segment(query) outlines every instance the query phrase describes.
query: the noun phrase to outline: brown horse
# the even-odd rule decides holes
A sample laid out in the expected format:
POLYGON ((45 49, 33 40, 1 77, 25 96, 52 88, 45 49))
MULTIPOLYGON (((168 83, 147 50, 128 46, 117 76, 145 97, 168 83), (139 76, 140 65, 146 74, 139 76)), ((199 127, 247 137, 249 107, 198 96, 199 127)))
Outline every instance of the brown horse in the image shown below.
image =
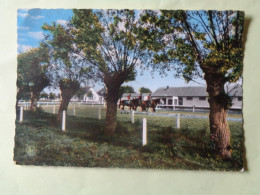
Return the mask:
POLYGON ((152 111, 155 112, 155 109, 158 103, 160 102, 160 98, 156 98, 158 99, 147 100, 142 102, 141 108, 142 110, 146 110, 146 107, 149 111, 149 108, 152 108, 152 111))
POLYGON ((140 99, 136 98, 138 99, 135 99, 131 100, 131 103, 133 107, 133 110, 137 111, 136 110, 139 105, 140 106, 141 106, 141 102, 140 99))
POLYGON ((119 109, 121 105, 122 106, 121 110, 125 110, 124 109, 125 106, 129 106, 130 111, 133 107, 134 109, 134 106, 132 102, 132 100, 120 100, 119 103, 118 107, 119 109))

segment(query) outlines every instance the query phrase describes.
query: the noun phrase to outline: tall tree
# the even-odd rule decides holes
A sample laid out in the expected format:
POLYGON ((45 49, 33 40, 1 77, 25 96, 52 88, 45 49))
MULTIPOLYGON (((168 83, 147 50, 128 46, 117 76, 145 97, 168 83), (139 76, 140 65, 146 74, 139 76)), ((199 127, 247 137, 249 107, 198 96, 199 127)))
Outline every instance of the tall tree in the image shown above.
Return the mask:
POLYGON ((58 97, 57 96, 55 93, 51 92, 49 94, 49 98, 50 100, 54 100, 58 97))
POLYGON ((39 48, 34 48, 24 53, 20 53, 18 56, 17 81, 18 92, 17 93, 17 101, 26 93, 30 92, 31 105, 30 108, 31 111, 35 111, 36 107, 37 101, 42 90, 50 84, 50 82, 48 78, 47 77, 47 69, 49 65, 48 48, 41 44, 39 48))
POLYGON ((230 133, 226 118, 227 112, 231 105, 231 99, 224 90, 224 85, 229 82, 235 82, 241 77, 242 71, 242 40, 244 13, 237 11, 168 11, 164 10, 159 13, 148 11, 143 15, 142 20, 153 25, 153 29, 148 32, 157 31, 158 37, 164 35, 161 43, 162 49, 154 55, 153 61, 159 69, 167 70, 172 69, 176 70, 176 76, 183 76, 188 82, 194 78, 204 76, 207 86, 207 90, 209 97, 210 112, 209 116, 210 126, 210 138, 215 147, 216 151, 224 158, 231 158, 230 133))
POLYGON ((84 95, 85 95, 86 91, 85 89, 81 87, 76 93, 75 95, 78 97, 79 101, 82 100, 84 95))
POLYGON ((57 116, 57 120, 61 120, 62 112, 67 110, 69 103, 71 99, 76 93, 80 88, 80 83, 86 83, 91 77, 90 70, 86 61, 80 57, 75 46, 75 41, 74 37, 71 33, 72 29, 68 22, 68 26, 57 25, 54 23, 50 25, 45 24, 42 28, 50 33, 50 35, 47 35, 45 39, 46 43, 50 48, 51 52, 50 51, 51 64, 48 70, 52 83, 53 87, 59 87, 61 92, 61 102, 57 116))
POLYGON ((39 99, 40 98, 48 99, 49 95, 45 92, 44 92, 40 93, 39 99))
POLYGON ((140 41, 136 39, 135 30, 139 24, 138 15, 132 10, 74 10, 74 15, 72 19, 72 23, 75 28, 74 32, 77 42, 77 47, 81 49, 84 53, 85 58, 90 62, 97 75, 105 84, 107 89, 106 98, 107 105, 106 116, 106 122, 105 135, 114 135, 116 124, 117 102, 119 98, 119 93, 120 87, 124 82, 135 79, 135 68, 141 61, 145 62, 147 55, 140 41))
POLYGON ((122 98, 122 95, 125 93, 135 93, 134 88, 130 86, 126 85, 122 86, 121 86, 119 90, 119 98, 122 98))
POLYGON ((152 92, 149 88, 141 87, 139 90, 140 93, 151 93, 152 92))

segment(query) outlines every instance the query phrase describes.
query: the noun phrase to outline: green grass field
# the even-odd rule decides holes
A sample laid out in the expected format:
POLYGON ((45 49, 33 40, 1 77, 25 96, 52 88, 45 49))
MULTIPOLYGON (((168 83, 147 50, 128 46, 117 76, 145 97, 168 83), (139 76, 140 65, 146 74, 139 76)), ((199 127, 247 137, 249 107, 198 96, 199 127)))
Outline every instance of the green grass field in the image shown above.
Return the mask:
MULTIPOLYGON (((118 123, 115 136, 109 137, 103 135, 105 124, 105 108, 102 106, 76 106, 76 116, 73 116, 73 104, 68 108, 66 129, 65 133, 61 131, 61 124, 56 122, 52 106, 47 106, 43 108, 44 112, 39 111, 33 114, 27 111, 24 112, 24 120, 22 124, 16 121, 16 130, 14 154, 14 159, 17 164, 26 165, 69 166, 96 167, 113 167, 136 168, 171 169, 184 169, 225 170, 230 170, 232 171, 241 170, 243 166, 243 135, 242 122, 229 122, 231 133, 232 155, 232 159, 228 160, 221 160, 213 151, 209 139, 209 126, 208 119, 181 119, 181 128, 176 130, 176 119, 168 117, 156 116, 135 115, 135 124, 131 123, 130 114, 121 114, 118 111, 118 123), (142 119, 147 117, 148 143, 146 146, 142 146, 142 119), (102 108, 102 119, 98 121, 98 108, 102 108)), ((58 109, 56 105, 56 114, 58 109)))

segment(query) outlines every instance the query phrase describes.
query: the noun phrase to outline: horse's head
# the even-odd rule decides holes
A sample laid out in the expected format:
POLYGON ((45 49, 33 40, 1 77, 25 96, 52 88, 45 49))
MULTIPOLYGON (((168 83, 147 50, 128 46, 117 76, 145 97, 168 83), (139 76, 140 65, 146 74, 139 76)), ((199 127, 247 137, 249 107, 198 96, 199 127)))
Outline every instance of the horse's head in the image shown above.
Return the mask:
POLYGON ((153 99, 152 104, 157 105, 160 101, 159 97, 158 99, 153 99))

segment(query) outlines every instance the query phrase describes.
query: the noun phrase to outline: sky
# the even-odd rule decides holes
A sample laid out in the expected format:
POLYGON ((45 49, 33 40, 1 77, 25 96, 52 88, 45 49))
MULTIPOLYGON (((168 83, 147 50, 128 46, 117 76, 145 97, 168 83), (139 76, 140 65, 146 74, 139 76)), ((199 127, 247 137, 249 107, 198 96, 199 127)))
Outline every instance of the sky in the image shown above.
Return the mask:
MULTIPOLYGON (((17 52, 19 53, 27 51, 29 49, 40 46, 38 45, 44 37, 44 35, 48 32, 44 32, 41 27, 45 24, 51 24, 54 22, 58 24, 66 24, 66 21, 72 17, 73 13, 71 9, 19 9, 17 12, 17 35, 18 33, 17 42, 17 52)), ((137 75, 136 80, 123 84, 131 86, 135 89, 135 92, 138 92, 138 89, 142 87, 146 87, 153 91, 154 91, 160 87, 164 87, 168 86, 172 87, 189 86, 201 86, 203 85, 193 82, 187 83, 182 79, 177 79, 173 77, 173 73, 169 72, 167 76, 161 77, 157 71, 152 78, 152 74, 148 71, 143 71, 141 76, 141 70, 137 69, 137 75)), ((104 84, 95 84, 94 89, 97 90, 103 88, 104 84)), ((196 81, 205 85, 205 81, 201 80, 196 81)), ((52 91, 52 89, 45 89, 45 92, 52 91)))

